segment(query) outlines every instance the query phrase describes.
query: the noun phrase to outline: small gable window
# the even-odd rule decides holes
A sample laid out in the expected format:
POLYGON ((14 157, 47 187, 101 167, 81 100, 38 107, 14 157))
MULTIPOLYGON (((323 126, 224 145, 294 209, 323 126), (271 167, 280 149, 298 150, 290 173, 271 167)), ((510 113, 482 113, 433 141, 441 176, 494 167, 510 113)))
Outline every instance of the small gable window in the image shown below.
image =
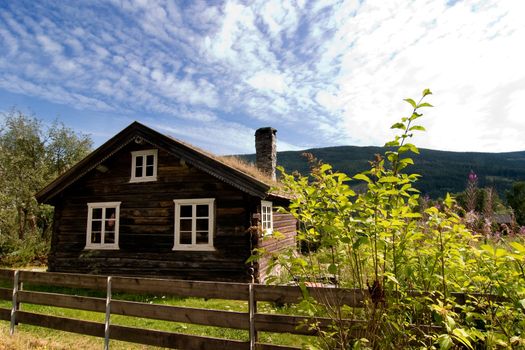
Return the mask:
POLYGON ((86 249, 118 249, 119 233, 119 214, 121 202, 103 202, 101 203, 88 203, 87 235, 86 236, 86 249))
POLYGON ((214 250, 213 244, 214 222, 214 198, 205 198, 203 199, 184 199, 174 200, 175 206, 175 240, 173 250, 214 250))
POLYGON ((273 223, 272 206, 272 202, 263 200, 262 202, 261 200, 261 227, 264 234, 271 234, 273 231, 273 223))
POLYGON ((157 181, 157 167, 158 151, 155 149, 152 150, 146 150, 131 152, 132 156, 132 160, 131 177, 130 182, 136 182, 157 181))

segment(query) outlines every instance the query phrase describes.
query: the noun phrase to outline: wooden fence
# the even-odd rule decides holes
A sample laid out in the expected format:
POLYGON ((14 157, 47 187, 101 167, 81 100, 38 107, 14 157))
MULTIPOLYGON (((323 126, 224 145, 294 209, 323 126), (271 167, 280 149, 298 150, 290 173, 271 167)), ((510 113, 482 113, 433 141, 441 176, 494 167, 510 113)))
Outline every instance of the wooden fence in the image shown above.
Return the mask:
MULTIPOLYGON (((316 330, 306 327, 312 320, 302 316, 257 312, 258 302, 272 302, 280 304, 291 304, 299 302, 302 298, 302 293, 299 287, 289 286, 273 286, 256 284, 175 280, 60 273, 37 272, 0 269, 0 281, 7 281, 13 288, 0 288, 0 300, 11 300, 13 306, 9 309, 0 307, 0 320, 11 321, 11 334, 18 323, 27 324, 98 337, 105 338, 105 349, 109 349, 109 340, 113 339, 161 347, 182 349, 273 350, 290 350, 299 348, 289 346, 265 344, 258 341, 258 332, 287 333, 305 335, 316 335, 316 330), (111 324, 111 315, 119 315, 226 328, 244 330, 249 333, 249 341, 209 337, 147 329, 143 329, 111 324), (125 293, 230 300, 239 300, 247 302, 248 310, 243 312, 183 307, 122 300, 112 297, 112 293, 125 293), (24 303, 42 305, 105 313, 105 323, 47 315, 25 311, 19 306, 24 303), (47 286, 94 290, 107 298, 72 295, 38 291, 38 286, 47 286)), ((330 305, 347 305, 351 307, 362 307, 369 293, 365 290, 341 289, 322 287, 309 287, 309 295, 322 303, 330 305)), ((462 304, 470 297, 482 297, 501 302, 503 298, 489 295, 452 293, 457 303, 462 304)), ((350 327, 358 332, 367 325, 364 320, 342 320, 350 327)), ((316 329, 327 329, 331 324, 331 319, 315 317, 316 329)), ((423 295, 417 292, 411 292, 412 296, 423 295)), ((429 325, 430 328, 441 328, 429 325)))
MULTIPOLYGON (((299 348, 287 346, 259 343, 257 332, 288 333, 306 335, 315 335, 316 331, 303 326, 309 319, 302 316, 263 313, 257 312, 257 302, 298 303, 303 295, 298 287, 286 286, 272 286, 256 284, 175 280, 41 272, 0 269, 0 280, 8 281, 14 287, 10 288, 0 288, 0 299, 12 301, 12 309, 0 308, 0 320, 11 321, 11 332, 14 332, 16 324, 22 323, 87 335, 105 338, 105 348, 109 348, 109 339, 119 340, 161 347, 183 349, 233 349, 290 350, 299 348), (249 332, 249 341, 244 341, 200 336, 146 329, 141 329, 111 324, 111 315, 122 315, 168 321, 245 330, 249 332), (248 312, 242 312, 204 309, 144 303, 114 299, 111 293, 126 293, 245 301, 248 305, 248 312), (106 313, 105 323, 41 314, 25 311, 19 306, 25 303, 106 313), (94 290, 106 293, 106 298, 34 291, 34 286, 47 286, 94 290), (25 285, 31 288, 21 288, 25 285)), ((355 306, 360 304, 364 297, 362 291, 355 290, 313 287, 309 290, 312 296, 324 302, 337 302, 355 306)), ((315 318, 322 328, 330 325, 330 320, 325 318, 315 318)))

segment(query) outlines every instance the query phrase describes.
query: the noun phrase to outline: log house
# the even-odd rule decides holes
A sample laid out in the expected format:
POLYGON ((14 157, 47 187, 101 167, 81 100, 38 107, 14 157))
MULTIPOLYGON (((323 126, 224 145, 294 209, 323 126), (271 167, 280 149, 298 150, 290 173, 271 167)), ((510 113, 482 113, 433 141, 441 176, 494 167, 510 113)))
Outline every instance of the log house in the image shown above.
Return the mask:
POLYGON ((188 144, 162 134, 135 121, 35 195, 37 200, 54 206, 54 221, 48 270, 52 272, 61 272, 139 276, 200 280, 235 281, 243 282, 264 280, 264 260, 251 266, 245 263, 254 247, 262 247, 274 253, 295 243, 296 225, 295 219, 289 215, 275 212, 278 206, 288 206, 289 200, 285 195, 270 191, 275 184, 275 129, 263 128, 256 131, 257 162, 264 176, 254 176, 223 158, 214 156, 188 144), (272 230, 278 231, 286 237, 280 240, 261 238, 272 230))

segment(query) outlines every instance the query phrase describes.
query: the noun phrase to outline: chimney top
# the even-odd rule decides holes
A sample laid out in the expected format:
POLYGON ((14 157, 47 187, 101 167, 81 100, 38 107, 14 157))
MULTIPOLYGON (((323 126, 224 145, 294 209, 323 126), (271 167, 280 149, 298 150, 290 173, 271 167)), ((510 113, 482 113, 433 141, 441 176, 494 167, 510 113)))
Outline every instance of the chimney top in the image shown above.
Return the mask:
POLYGON ((272 133, 274 134, 278 131, 274 128, 270 127, 263 127, 258 129, 257 128, 255 135, 257 136, 258 134, 265 133, 272 133))

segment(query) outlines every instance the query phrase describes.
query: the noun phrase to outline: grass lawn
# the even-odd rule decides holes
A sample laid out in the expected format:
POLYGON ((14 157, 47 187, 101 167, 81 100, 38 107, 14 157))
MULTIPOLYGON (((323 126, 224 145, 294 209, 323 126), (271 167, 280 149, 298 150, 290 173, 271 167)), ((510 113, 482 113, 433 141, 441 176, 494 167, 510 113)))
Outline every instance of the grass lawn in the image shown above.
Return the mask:
MULTIPOLYGON (((18 325, 13 336, 9 336, 9 323, 4 321, 0 321, 0 350, 24 350, 28 349, 43 350, 65 350, 76 349, 80 350, 89 349, 103 349, 104 343, 103 338, 94 337, 52 330, 45 328, 27 325, 18 325)), ((120 350, 159 349, 154 347, 112 340, 110 344, 111 349, 116 349, 120 350)))

